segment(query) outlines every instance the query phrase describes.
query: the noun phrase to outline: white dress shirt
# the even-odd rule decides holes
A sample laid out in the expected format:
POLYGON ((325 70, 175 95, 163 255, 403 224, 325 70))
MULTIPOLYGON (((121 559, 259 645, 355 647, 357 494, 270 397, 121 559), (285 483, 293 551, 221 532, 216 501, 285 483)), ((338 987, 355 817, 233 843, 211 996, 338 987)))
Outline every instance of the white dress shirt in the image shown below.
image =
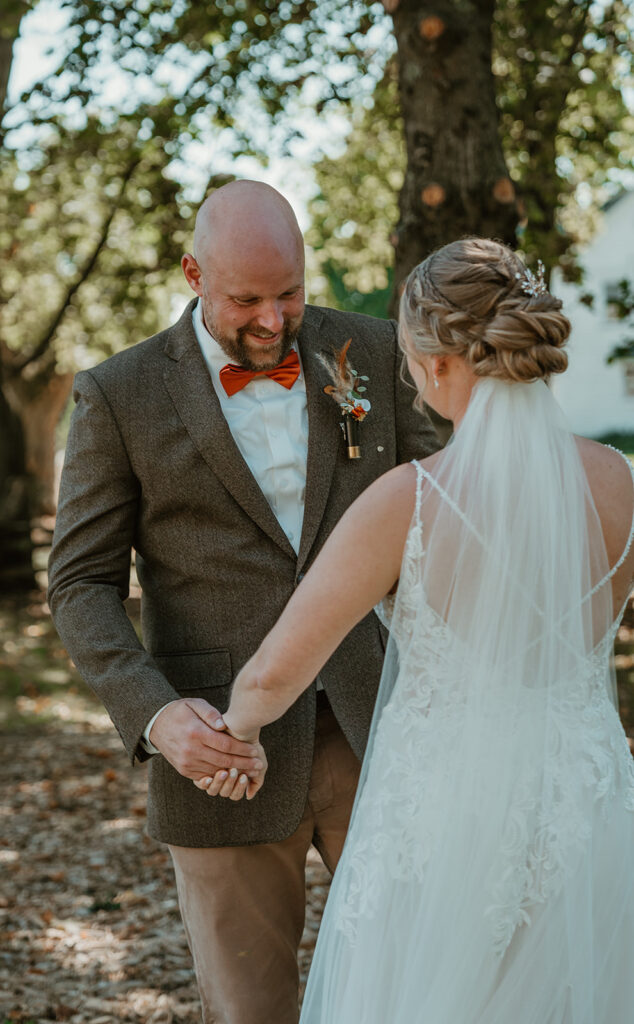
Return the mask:
MULTIPOLYGON (((232 396, 227 396, 219 376, 220 370, 231 360, 207 330, 203 321, 200 299, 193 310, 193 326, 225 419, 243 457, 296 553, 299 549, 304 511, 308 439, 308 419, 305 382, 303 370, 290 390, 267 376, 257 376, 232 396)), ((149 733, 162 708, 149 721, 143 736, 146 748, 151 753, 159 752, 149 740, 149 733)))
POLYGON ((242 389, 230 397, 226 393, 219 377, 220 370, 231 360, 209 333, 203 322, 200 300, 193 310, 194 329, 225 419, 242 455, 296 553, 299 549, 304 509, 308 439, 308 422, 305 381, 303 370, 290 390, 266 376, 257 376, 242 389))

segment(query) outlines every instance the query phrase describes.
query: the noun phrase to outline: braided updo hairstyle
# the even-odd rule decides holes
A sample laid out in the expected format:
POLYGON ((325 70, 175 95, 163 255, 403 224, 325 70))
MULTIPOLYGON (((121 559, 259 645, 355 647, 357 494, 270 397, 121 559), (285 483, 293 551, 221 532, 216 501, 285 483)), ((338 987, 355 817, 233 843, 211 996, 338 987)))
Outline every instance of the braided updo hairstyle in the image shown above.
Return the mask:
POLYGON ((565 371, 568 357, 562 349, 570 332, 570 322, 561 312, 562 303, 547 291, 535 295, 527 294, 521 284, 527 281, 525 266, 516 254, 502 243, 475 237, 453 242, 439 249, 414 268, 407 279, 400 303, 400 330, 403 342, 412 355, 457 355, 464 358, 478 376, 488 376, 510 381, 532 381, 565 371))

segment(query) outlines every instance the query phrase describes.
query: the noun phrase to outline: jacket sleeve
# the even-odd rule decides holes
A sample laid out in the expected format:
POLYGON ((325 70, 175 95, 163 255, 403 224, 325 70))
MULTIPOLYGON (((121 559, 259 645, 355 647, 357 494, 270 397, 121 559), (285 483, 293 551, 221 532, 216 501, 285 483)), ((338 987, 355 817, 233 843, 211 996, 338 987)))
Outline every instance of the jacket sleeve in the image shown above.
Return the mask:
POLYGON ((58 633, 82 676, 104 703, 132 760, 149 756, 138 743, 148 722, 161 707, 179 696, 153 661, 138 638, 123 603, 128 595, 131 553, 141 489, 130 464, 128 454, 109 403, 93 375, 87 371, 77 375, 73 391, 76 404, 69 433, 49 569, 49 604, 58 633))
POLYGON ((394 333, 394 345, 395 359, 394 372, 397 460, 399 464, 426 457, 440 449, 443 445, 427 412, 420 412, 413 406, 417 392, 398 344, 396 323, 392 322, 394 333))

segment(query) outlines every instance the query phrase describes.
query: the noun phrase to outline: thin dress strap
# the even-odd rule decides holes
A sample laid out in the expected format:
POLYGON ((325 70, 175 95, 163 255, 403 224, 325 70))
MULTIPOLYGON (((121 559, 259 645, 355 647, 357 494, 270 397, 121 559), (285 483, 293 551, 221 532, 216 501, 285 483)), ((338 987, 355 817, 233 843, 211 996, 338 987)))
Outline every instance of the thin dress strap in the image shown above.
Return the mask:
MULTIPOLYGON (((433 476, 426 471, 416 460, 412 460, 417 470, 416 511, 417 522, 420 522, 420 508, 422 479, 427 479, 464 523, 468 526, 476 537, 482 541, 480 534, 469 522, 460 508, 438 483, 433 476)), ((602 580, 597 583, 585 596, 583 602, 587 601, 613 577, 625 561, 634 542, 634 512, 626 545, 619 559, 602 580)), ((632 482, 634 487, 634 467, 631 462, 622 452, 610 445, 604 445, 619 454, 626 463, 632 476, 632 482)))
POLYGON ((478 531, 470 522, 458 505, 430 473, 422 467, 418 461, 412 459, 417 471, 417 478, 416 501, 415 511, 417 523, 420 523, 420 511, 422 487, 423 480, 426 479, 452 509, 479 541, 484 545, 484 540, 478 531))
POLYGON ((415 511, 414 513, 417 526, 420 526, 420 516, 423 478, 424 480, 426 473, 417 460, 414 459, 410 461, 415 467, 417 474, 415 502, 415 511))
MULTIPOLYGON (((420 509, 422 480, 426 479, 464 524, 483 547, 485 551, 489 550, 485 540, 480 532, 470 521, 463 511, 448 493, 429 472, 424 469, 416 460, 412 460, 417 470, 416 513, 417 523, 420 524, 420 509)), ((544 612, 535 602, 530 594, 526 593, 523 587, 516 582, 515 586, 522 592, 538 616, 543 620, 544 612)), ((582 604, 589 600, 595 591, 607 581, 603 581, 582 599, 582 604)), ((551 623, 551 627, 559 636, 559 621, 551 623)), ((567 641, 561 636, 562 642, 568 646, 567 641)), ((563 616, 563 620, 568 616, 563 616)))

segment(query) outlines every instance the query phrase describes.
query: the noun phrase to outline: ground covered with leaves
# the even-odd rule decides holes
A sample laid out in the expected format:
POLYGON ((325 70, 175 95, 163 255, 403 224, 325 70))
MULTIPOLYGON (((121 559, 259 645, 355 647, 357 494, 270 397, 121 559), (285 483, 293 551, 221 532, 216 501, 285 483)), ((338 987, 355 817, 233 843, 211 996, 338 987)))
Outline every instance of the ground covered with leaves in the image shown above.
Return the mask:
MULTIPOLYGON (((42 599, 34 598, 26 607, 0 604, 0 979, 0 1024, 10 1021, 25 1024, 66 1021, 76 1024, 113 1024, 117 1022, 199 1024, 200 1010, 192 968, 179 913, 168 850, 145 835, 145 769, 131 767, 108 717, 79 680, 55 634, 42 599)), ((301 953, 302 975, 306 976, 328 885, 328 874, 315 853, 307 865, 307 918, 301 953)))
MULTIPOLYGON (((165 848, 144 835, 146 771, 131 767, 108 717, 79 679, 55 633, 42 597, 35 594, 29 603, 0 605, 0 1005, 0 1023, 35 1024, 58 1021, 85 1024, 200 1022, 200 1012, 191 963, 180 919, 169 856, 165 848)), ((634 608, 630 606, 619 635, 616 658, 623 721, 629 736, 634 737, 634 608)), ((328 874, 315 853, 307 866, 307 918, 301 953, 302 977, 306 977, 328 886, 328 874)))

